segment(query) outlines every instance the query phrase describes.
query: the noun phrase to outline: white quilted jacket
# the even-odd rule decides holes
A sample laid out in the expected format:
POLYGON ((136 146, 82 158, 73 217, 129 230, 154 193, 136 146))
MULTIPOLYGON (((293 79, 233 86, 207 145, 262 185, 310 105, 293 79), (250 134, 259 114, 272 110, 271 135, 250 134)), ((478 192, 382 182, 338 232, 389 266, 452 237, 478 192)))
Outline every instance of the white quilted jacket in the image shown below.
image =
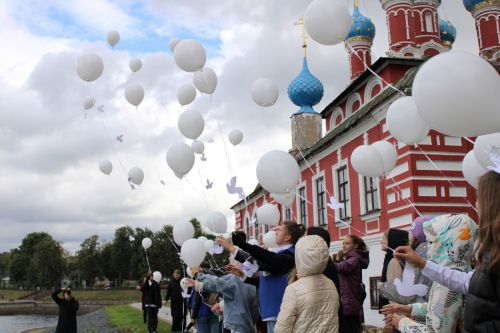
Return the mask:
POLYGON ((274 332, 277 333, 302 333, 306 332, 323 333, 333 333, 338 332, 338 319, 339 297, 333 282, 322 274, 328 262, 328 249, 324 240, 318 236, 305 236, 299 240, 296 246, 295 253, 295 258, 298 280, 287 287, 283 299, 274 332))

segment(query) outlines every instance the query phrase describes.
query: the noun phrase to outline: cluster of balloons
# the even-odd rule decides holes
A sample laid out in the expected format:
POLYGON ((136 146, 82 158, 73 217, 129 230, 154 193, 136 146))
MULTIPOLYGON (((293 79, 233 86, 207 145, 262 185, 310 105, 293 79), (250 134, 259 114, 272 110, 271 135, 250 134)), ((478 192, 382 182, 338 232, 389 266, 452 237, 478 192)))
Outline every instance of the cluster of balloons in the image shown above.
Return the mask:
POLYGON ((271 193, 278 194, 287 194, 291 192, 295 193, 295 189, 300 179, 300 170, 297 161, 287 152, 277 150, 273 150, 266 153, 261 157, 257 164, 256 171, 258 181, 265 190, 271 193))
POLYGON ((397 151, 393 144, 383 140, 381 141, 377 141, 370 145, 361 145, 356 148, 351 155, 351 165, 358 173, 366 177, 377 177, 390 172, 394 167, 396 165, 398 156, 397 151))
POLYGON ((500 156, 500 133, 495 133, 487 135, 478 136, 474 144, 474 149, 467 153, 462 163, 462 170, 464 177, 470 185, 477 189, 478 187, 479 178, 491 169, 496 167, 496 163, 491 160, 491 156, 497 155, 500 156))

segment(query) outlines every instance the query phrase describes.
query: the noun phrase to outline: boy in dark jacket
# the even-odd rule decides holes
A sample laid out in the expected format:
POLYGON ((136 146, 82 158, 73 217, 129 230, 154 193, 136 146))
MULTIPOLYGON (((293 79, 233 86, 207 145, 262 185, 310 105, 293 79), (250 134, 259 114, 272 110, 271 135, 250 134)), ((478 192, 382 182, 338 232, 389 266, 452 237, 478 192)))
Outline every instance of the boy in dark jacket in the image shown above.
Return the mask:
POLYGON ((57 289, 52 293, 52 298, 57 304, 59 308, 59 315, 58 322, 55 333, 77 333, 77 319, 76 319, 78 308, 79 310, 79 304, 73 296, 72 298, 71 289, 67 288, 63 288, 57 289), (64 292, 63 294, 64 298, 60 299, 58 295, 60 292, 64 292))

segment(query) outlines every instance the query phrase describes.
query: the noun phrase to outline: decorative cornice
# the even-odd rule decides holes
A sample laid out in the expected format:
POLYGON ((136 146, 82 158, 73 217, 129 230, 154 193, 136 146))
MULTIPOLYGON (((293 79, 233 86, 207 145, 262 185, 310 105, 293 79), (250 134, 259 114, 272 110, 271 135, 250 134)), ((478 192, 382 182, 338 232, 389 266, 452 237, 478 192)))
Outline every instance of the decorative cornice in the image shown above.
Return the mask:
POLYGON ((500 0, 488 0, 477 4, 472 7, 471 12, 474 16, 475 13, 474 12, 481 9, 485 7, 492 6, 499 6, 500 8, 500 0))

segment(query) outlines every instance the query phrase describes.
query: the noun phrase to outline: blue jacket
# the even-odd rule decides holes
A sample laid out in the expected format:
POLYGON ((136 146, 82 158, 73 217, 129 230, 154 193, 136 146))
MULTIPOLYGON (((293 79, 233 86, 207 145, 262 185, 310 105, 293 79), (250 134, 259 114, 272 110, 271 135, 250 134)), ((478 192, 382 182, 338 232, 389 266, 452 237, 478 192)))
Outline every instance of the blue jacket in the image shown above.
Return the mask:
POLYGON ((224 327, 240 333, 251 333, 255 332, 255 324, 257 319, 258 309, 255 307, 254 300, 256 296, 256 287, 242 282, 240 278, 230 274, 219 277, 200 273, 196 285, 196 291, 216 292, 222 294, 224 301, 224 327))

